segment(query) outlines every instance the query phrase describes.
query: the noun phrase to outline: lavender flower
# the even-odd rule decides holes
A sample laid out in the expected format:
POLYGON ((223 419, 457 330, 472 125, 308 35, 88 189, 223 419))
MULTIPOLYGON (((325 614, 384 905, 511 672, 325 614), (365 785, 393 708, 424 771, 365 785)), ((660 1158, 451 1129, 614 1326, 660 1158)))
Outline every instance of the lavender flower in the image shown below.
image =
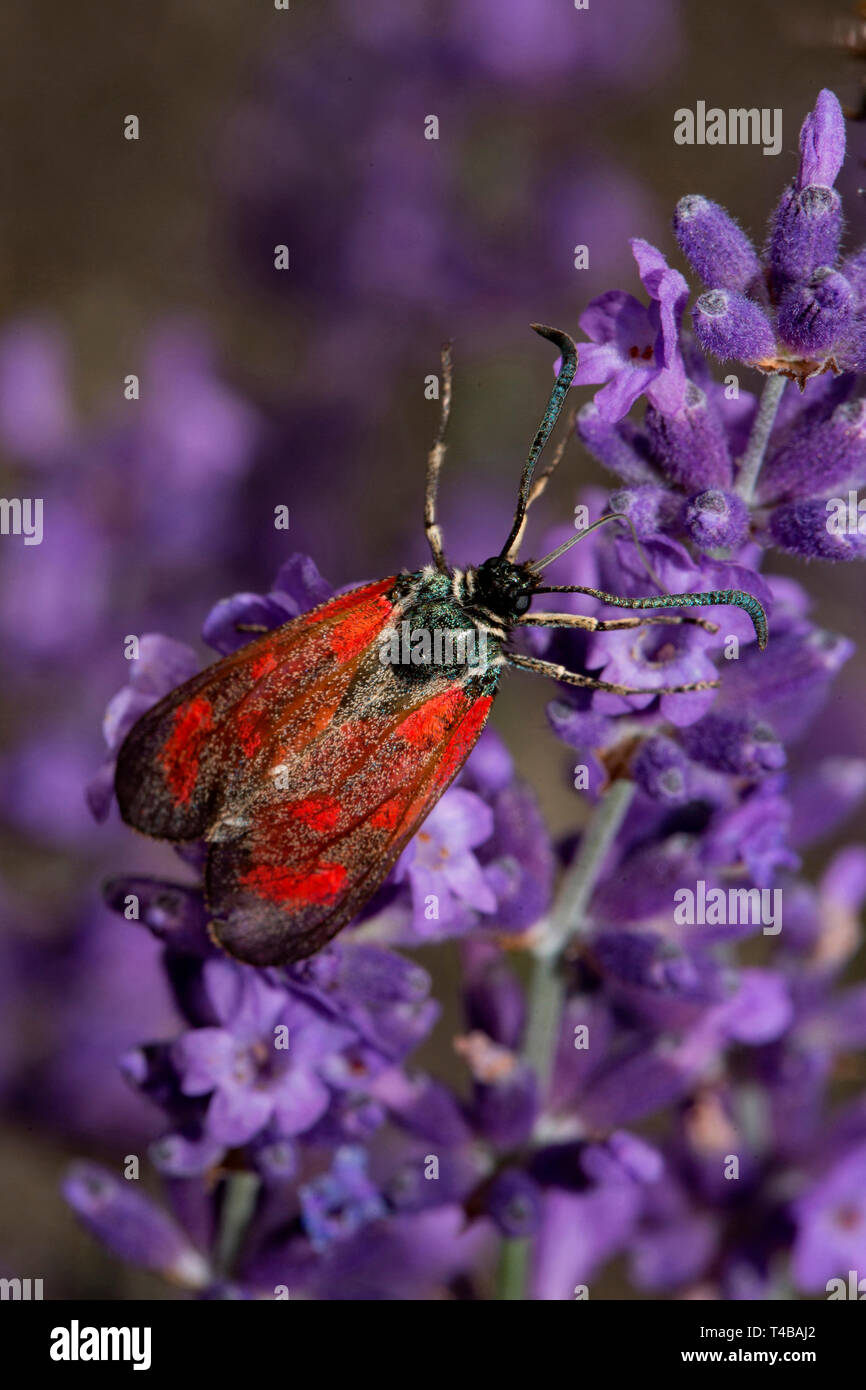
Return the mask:
POLYGON ((631 244, 643 285, 651 299, 647 308, 625 292, 612 291, 593 301, 580 319, 580 326, 592 341, 582 348, 574 384, 605 382, 595 399, 600 418, 611 425, 622 418, 642 393, 661 409, 675 410, 685 392, 685 374, 677 340, 689 288, 681 275, 668 267, 662 255, 647 243, 635 238, 631 244))
POLYGON ((680 201, 674 221, 678 242, 693 267, 710 288, 695 303, 693 315, 696 336, 703 350, 724 360, 738 360, 766 372, 779 372, 801 384, 822 372, 859 371, 863 367, 862 326, 863 306, 856 277, 837 265, 842 225, 841 198, 833 186, 844 158, 845 142, 844 119, 836 95, 825 90, 804 122, 800 138, 800 164, 796 178, 783 195, 772 216, 767 248, 760 258, 748 238, 725 210, 705 198, 690 196, 680 201))

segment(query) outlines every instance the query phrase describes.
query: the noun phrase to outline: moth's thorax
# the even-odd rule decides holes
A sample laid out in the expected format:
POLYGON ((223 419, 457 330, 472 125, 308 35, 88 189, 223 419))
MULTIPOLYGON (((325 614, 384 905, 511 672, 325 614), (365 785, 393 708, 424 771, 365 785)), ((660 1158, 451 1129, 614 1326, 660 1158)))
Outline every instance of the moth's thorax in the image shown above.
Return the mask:
POLYGON ((492 577, 488 566, 441 571, 431 566, 397 576, 389 596, 396 607, 393 621, 383 635, 381 661, 393 666, 400 681, 456 680, 492 690, 497 684, 503 660, 503 646, 522 607, 515 608, 514 602, 529 586, 519 567, 510 565, 492 577))
POLYGON ((527 564, 515 564, 500 557, 493 557, 477 567, 457 568, 442 572, 429 565, 422 570, 399 575, 392 595, 404 604, 440 606, 450 612, 455 625, 468 619, 503 642, 515 622, 529 607, 532 596, 541 580, 527 564))

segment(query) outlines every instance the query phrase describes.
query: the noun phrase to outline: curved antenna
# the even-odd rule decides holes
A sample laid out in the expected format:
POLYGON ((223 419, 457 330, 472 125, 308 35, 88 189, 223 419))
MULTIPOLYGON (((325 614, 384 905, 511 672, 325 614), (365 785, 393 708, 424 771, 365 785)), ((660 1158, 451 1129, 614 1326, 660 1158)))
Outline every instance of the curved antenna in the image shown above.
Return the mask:
POLYGON ((574 341, 565 333, 560 330, 540 324, 531 324, 532 329, 558 346, 562 355, 562 362, 542 420, 531 446, 524 466, 513 524, 508 537, 500 553, 500 558, 514 560, 521 535, 523 523, 526 512, 535 465, 557 421, 569 389, 573 381, 578 366, 578 353, 574 341))
POLYGON ((625 513, 610 513, 603 516, 561 545, 541 560, 530 562, 528 567, 531 573, 538 573, 588 535, 609 521, 621 521, 628 525, 639 557, 650 578, 660 591, 666 592, 665 587, 655 573, 641 545, 631 518, 625 513))

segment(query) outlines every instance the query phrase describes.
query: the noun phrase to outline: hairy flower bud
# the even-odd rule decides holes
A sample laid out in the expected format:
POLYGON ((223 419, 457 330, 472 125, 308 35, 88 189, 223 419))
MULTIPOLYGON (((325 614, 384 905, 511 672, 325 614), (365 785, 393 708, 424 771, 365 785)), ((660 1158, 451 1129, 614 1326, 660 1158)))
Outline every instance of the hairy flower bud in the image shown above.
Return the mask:
POLYGON ((790 349, 805 356, 826 353, 846 330, 851 316, 855 295, 850 284, 843 275, 827 266, 818 269, 807 282, 795 286, 785 295, 779 308, 778 325, 780 340, 790 349))
POLYGON ((748 236, 721 206, 699 195, 688 195, 679 201, 674 216, 674 230, 681 249, 698 275, 711 287, 745 292, 762 273, 758 256, 748 236))
POLYGON ((693 319, 696 335, 704 350, 724 360, 732 358, 752 364, 775 354, 775 340, 772 328, 765 314, 756 302, 737 292, 722 290, 712 290, 699 298, 693 309, 693 319))
POLYGON ((866 557, 866 536, 858 531, 836 529, 828 525, 831 519, 826 502, 816 499, 790 503, 776 509, 770 519, 770 533, 776 545, 784 551, 809 559, 815 558, 833 561, 847 561, 866 557))
POLYGON ((749 518, 747 506, 737 494, 714 487, 689 498, 683 510, 683 524, 692 540, 703 549, 711 549, 721 547, 735 547, 743 543, 748 534, 749 518))
POLYGON ((646 438, 638 434, 628 422, 612 424, 604 418, 594 401, 590 401, 578 412, 575 423, 576 433, 587 449, 604 466, 619 475, 625 482, 636 486, 641 484, 659 481, 658 475, 649 459, 646 438))
POLYGON ((786 438, 766 462, 759 482, 758 497, 763 502, 781 502, 827 494, 830 489, 847 485, 855 488, 866 481, 866 399, 860 398, 838 405, 829 419, 808 422, 789 431, 786 438))
POLYGON ((688 492, 712 486, 724 486, 731 481, 732 463, 726 436, 720 416, 708 403, 706 394, 690 381, 686 387, 684 407, 676 414, 664 414, 651 405, 647 410, 646 423, 653 460, 671 480, 688 492))
POLYGON ((840 196, 834 189, 818 184, 810 184, 802 188, 791 187, 785 191, 775 211, 770 234, 769 261, 774 289, 780 294, 789 284, 806 280, 820 267, 834 265, 837 258, 842 225, 842 209, 840 196))

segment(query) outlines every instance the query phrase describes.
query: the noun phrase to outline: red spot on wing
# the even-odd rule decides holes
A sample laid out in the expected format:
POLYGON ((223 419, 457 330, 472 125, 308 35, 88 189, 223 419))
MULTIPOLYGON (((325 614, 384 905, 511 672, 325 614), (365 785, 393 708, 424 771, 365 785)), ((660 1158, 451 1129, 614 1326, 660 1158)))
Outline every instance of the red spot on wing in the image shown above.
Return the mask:
POLYGON ((399 823, 404 813, 405 804, 400 798, 392 798, 378 807, 369 817, 369 823, 372 827, 384 829, 390 831, 394 830, 399 823))
POLYGON ((329 633, 329 645, 335 657, 340 661, 345 661, 361 652, 381 631, 393 607, 388 599, 380 596, 364 602, 348 613, 329 633))
POLYGON ((326 795, 310 797, 300 801, 288 804, 285 809, 289 816, 320 832, 332 831, 336 826, 342 809, 336 798, 326 795))
POLYGON ((293 908, 328 904, 336 900, 344 886, 347 878, 347 868, 340 864, 322 863, 306 871, 295 871, 282 866, 260 865, 241 875, 240 882, 260 897, 284 907, 293 908))
POLYGON ((238 740, 246 757, 252 757, 260 748, 262 740, 261 734, 257 728, 257 719, 255 714, 242 714, 237 715, 235 728, 238 740))
POLYGON ((277 660, 273 652, 268 651, 259 655, 253 662, 251 668, 251 674, 254 680, 258 680, 274 671, 277 666, 277 660))
POLYGON ((436 776, 439 785, 446 785, 470 752, 483 727, 493 700, 493 695, 478 697, 447 743, 438 766, 436 776))
POLYGON ((176 802, 185 803, 189 801, 198 777, 200 755, 206 739, 212 728, 213 709, 209 700, 203 696, 198 696, 179 707, 175 714, 171 731, 159 756, 166 781, 176 802))
POLYGON ((414 748, 423 751, 432 750, 445 736, 448 730, 467 703, 467 698, 461 688, 445 691, 429 699, 412 712, 399 726, 399 735, 414 748))
MULTIPOLYGON (((411 716, 413 745, 423 753, 428 752, 435 743, 442 743, 442 749, 434 759, 432 774, 432 786, 439 789, 436 796, 447 786, 473 747, 483 726, 494 697, 486 696, 476 699, 451 733, 442 733, 443 723, 446 728, 454 723, 454 710, 466 703, 462 691, 448 692, 423 706, 411 716), (416 717, 426 715, 426 720, 416 717), (430 710, 432 703, 437 707, 430 710)), ((402 825, 410 825, 429 803, 429 782, 410 800, 399 794, 384 801, 370 814, 368 823, 373 827, 392 833, 402 825)), ((407 720, 398 731, 404 736, 407 720)), ((416 755, 414 751, 408 755, 414 762, 416 755)))
POLYGON ((351 591, 330 601, 314 614, 319 621, 324 621, 337 614, 352 608, 361 606, 370 600, 382 595, 392 587, 395 581, 393 576, 366 587, 360 591, 351 591))

